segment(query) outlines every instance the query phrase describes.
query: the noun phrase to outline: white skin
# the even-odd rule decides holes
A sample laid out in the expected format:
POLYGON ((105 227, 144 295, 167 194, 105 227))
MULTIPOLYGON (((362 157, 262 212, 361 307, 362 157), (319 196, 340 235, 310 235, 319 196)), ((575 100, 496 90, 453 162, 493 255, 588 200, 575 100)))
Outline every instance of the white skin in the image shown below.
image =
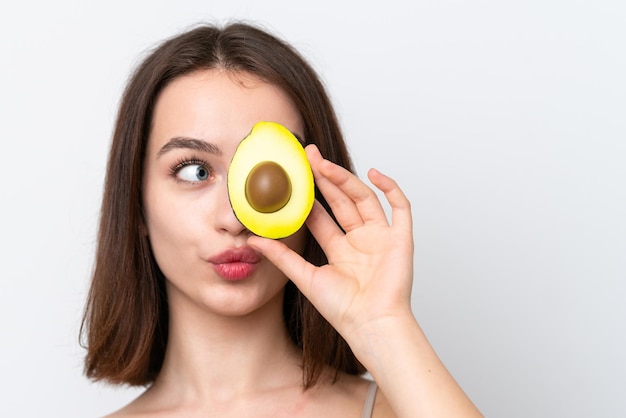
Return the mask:
POLYGON ((374 417, 481 416, 438 359, 413 316, 410 307, 413 250, 410 204, 394 181, 373 169, 367 174, 371 182, 385 194, 393 210, 390 224, 373 190, 348 171, 323 159, 314 145, 306 149, 317 183, 346 233, 341 231, 317 201, 306 224, 329 258, 328 266, 314 267, 301 257, 305 231, 283 240, 270 240, 251 235, 234 216, 227 195, 226 172, 237 145, 257 121, 275 121, 302 137, 304 133, 300 115, 282 90, 249 75, 216 69, 202 71, 175 79, 161 92, 155 108, 144 168, 145 227, 157 261, 164 274, 170 309, 170 331, 164 365, 155 382, 142 396, 112 416, 257 417, 360 417, 368 381, 342 374, 337 384, 328 384, 326 374, 315 388, 302 391, 301 355, 289 340, 282 318, 282 300, 285 283, 290 279, 342 335, 380 386, 374 417), (254 269, 246 270, 241 280, 226 280, 215 266, 215 257, 237 247, 259 256, 254 269), (193 138, 211 146, 198 149, 190 141, 171 141, 175 138, 193 138))

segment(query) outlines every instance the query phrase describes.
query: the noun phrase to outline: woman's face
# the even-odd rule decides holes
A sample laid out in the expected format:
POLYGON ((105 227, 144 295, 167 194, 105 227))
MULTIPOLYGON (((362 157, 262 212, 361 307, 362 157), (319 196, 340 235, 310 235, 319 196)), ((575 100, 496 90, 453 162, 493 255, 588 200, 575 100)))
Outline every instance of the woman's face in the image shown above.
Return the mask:
MULTIPOLYGON (((302 138, 304 133, 301 117, 291 102, 281 90, 248 74, 214 69, 201 71, 175 79, 161 92, 156 104, 144 164, 143 197, 146 230, 157 262, 167 280, 168 300, 172 309, 179 303, 191 303, 222 315, 244 315, 281 298, 287 278, 268 261, 245 244, 250 233, 236 218, 231 208, 227 193, 227 169, 239 143, 258 121, 272 121, 280 123, 302 138)), ((293 250, 303 253, 305 231, 301 231, 284 240, 293 250)))

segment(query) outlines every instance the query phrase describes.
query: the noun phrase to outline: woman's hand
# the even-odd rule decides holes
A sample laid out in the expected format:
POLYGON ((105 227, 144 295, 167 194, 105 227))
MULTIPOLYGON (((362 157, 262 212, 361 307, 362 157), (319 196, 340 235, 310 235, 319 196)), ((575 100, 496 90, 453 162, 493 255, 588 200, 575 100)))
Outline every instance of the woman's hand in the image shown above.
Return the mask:
POLYGON ((374 323, 399 316, 411 316, 410 295, 412 284, 413 260, 412 221, 409 202, 396 183, 390 178, 373 169, 367 175, 373 185, 383 192, 391 207, 391 222, 389 222, 376 193, 349 171, 323 158, 315 146, 308 146, 306 150, 317 185, 329 204, 341 228, 334 221, 320 203, 316 201, 306 224, 328 258, 328 264, 320 267, 312 265, 280 242, 251 236, 249 243, 256 247, 291 279, 318 310, 350 343, 351 338, 366 331, 362 329, 374 323))
POLYGON ((410 306, 413 266, 412 216, 409 202, 394 180, 373 169, 367 175, 373 185, 383 192, 391 207, 390 223, 375 192, 347 170, 322 158, 316 147, 308 146, 306 150, 318 187, 327 200, 341 228, 333 220, 318 201, 305 223, 329 259, 328 265, 315 267, 281 242, 250 236, 249 243, 258 249, 290 278, 318 310, 344 338, 377 382, 397 417, 478 417, 482 416, 449 373, 432 348, 412 314, 410 306))

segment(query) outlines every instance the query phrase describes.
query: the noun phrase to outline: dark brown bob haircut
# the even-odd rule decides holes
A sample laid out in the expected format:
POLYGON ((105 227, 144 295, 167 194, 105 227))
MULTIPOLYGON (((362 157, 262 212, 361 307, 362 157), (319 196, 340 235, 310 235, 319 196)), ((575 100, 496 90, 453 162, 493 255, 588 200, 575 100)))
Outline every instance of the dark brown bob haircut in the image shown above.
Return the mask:
MULTIPOLYGON (((280 88, 289 96, 303 118, 305 143, 315 143, 324 157, 353 171, 337 118, 324 87, 314 70, 290 45, 259 27, 244 23, 232 23, 222 27, 207 25, 197 26, 162 43, 153 50, 134 71, 122 96, 108 159, 94 270, 81 330, 81 342, 86 349, 85 374, 90 378, 111 383, 138 386, 152 384, 162 366, 168 335, 168 304, 163 275, 156 263, 148 239, 142 231, 142 185, 143 163, 155 105, 161 91, 175 78, 200 70, 217 68, 235 72, 246 72, 280 88)), ((362 374, 365 370, 346 343, 290 281, 285 291, 284 318, 291 340, 303 353, 303 387, 308 388, 316 384, 323 370, 329 365, 336 373, 362 374)), ((307 260, 316 265, 327 264, 327 259, 317 243, 309 233, 304 255, 307 260)), ((316 198, 329 209, 321 194, 316 189, 316 198)))

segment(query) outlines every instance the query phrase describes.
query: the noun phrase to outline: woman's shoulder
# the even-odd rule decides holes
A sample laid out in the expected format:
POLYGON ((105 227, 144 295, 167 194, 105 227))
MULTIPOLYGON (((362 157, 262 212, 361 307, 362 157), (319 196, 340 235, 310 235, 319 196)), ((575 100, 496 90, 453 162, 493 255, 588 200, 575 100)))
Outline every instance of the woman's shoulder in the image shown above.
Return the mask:
POLYGON ((374 396, 371 415, 363 415, 363 418, 369 417, 374 418, 396 418, 396 416, 392 410, 390 405, 387 399, 380 389, 376 386, 375 398, 374 396))
MULTIPOLYGON (((298 416, 325 416, 330 417, 339 416, 343 417, 386 418, 396 418, 384 394, 373 381, 363 377, 344 374, 340 374, 337 379, 327 380, 323 379, 312 388, 304 391, 301 404, 308 404, 308 407, 302 409, 298 416)), ((173 417, 194 415, 189 408, 175 408, 163 407, 162 402, 158 395, 153 394, 149 390, 126 406, 102 418, 144 418, 173 417)))
POLYGON ((333 386, 347 399, 349 399, 352 404, 356 405, 358 410, 363 412, 360 416, 364 418, 395 418, 396 416, 393 412, 386 397, 376 383, 369 379, 355 376, 343 375, 338 380, 333 386))
POLYGON ((162 412, 145 406, 150 403, 150 399, 146 399, 149 390, 147 390, 129 403, 116 411, 110 413, 102 418, 143 418, 163 416, 162 412))
POLYGON ((111 413, 101 418, 142 418, 150 416, 155 416, 153 415, 139 412, 135 411, 136 412, 129 411, 127 407, 125 407, 121 409, 111 413))
POLYGON ((133 405, 129 405, 125 407, 109 414, 101 418, 145 418, 170 417, 175 416, 175 414, 169 413, 165 413, 165 411, 156 411, 140 410, 130 407, 133 405))

